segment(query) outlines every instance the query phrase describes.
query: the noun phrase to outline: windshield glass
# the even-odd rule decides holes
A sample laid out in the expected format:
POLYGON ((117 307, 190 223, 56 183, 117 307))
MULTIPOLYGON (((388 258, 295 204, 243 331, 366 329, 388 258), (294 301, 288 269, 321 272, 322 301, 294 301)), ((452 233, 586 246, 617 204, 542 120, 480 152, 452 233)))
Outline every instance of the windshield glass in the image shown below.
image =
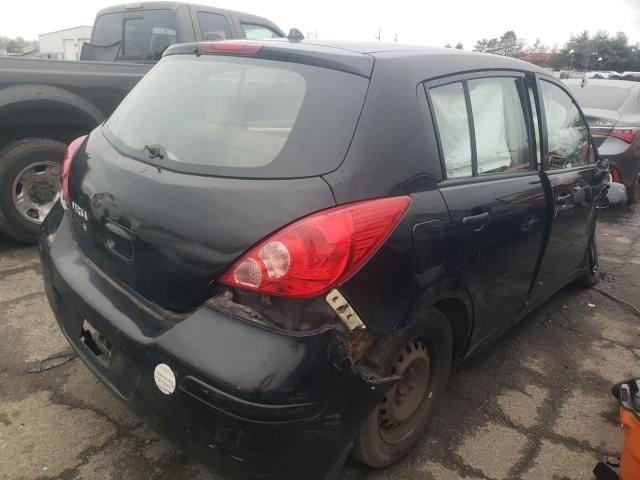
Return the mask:
POLYGON ((612 110, 618 110, 628 98, 630 94, 630 90, 628 88, 608 86, 599 86, 586 84, 583 89, 580 85, 568 85, 569 88, 581 107, 586 108, 612 110))
POLYGON ((344 157, 363 102, 367 81, 357 76, 317 67, 274 61, 217 56, 171 55, 160 62, 125 99, 105 125, 104 130, 107 139, 118 149, 129 156, 174 170, 225 176, 286 177, 319 175, 337 168, 344 157))

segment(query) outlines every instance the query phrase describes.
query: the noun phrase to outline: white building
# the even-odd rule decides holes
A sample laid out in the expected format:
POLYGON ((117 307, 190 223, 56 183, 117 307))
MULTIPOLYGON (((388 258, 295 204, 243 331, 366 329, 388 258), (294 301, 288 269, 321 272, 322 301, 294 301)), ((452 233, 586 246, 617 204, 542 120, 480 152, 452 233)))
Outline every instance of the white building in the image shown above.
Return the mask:
POLYGON ((72 28, 66 29, 39 35, 39 45, 41 56, 47 58, 71 60, 79 60, 83 43, 88 43, 90 40, 92 27, 88 26, 79 26, 72 28))

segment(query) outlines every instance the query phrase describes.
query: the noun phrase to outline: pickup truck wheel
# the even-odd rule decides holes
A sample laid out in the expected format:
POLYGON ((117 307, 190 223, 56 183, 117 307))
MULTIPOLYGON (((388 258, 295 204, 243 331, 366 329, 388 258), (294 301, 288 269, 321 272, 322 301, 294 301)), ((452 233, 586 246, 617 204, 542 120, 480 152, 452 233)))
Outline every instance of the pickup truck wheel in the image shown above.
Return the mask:
POLYGON ((599 282, 600 276, 599 258, 596 234, 594 233, 589 243, 587 250, 585 262, 585 272, 580 276, 576 282, 580 285, 586 287, 591 287, 595 285, 599 282))
POLYGON ((452 347, 451 331, 447 320, 440 312, 428 308, 428 316, 403 331, 382 338, 374 345, 366 360, 382 366, 386 375, 401 377, 376 406, 365 421, 355 439, 352 455, 364 464, 380 469, 396 462, 405 456, 415 445, 426 428, 445 389, 451 367, 452 347))
POLYGON ((28 138, 13 142, 0 151, 0 230, 12 238, 28 243, 37 243, 40 225, 59 197, 61 187, 60 176, 66 145, 54 140, 38 138, 28 138))

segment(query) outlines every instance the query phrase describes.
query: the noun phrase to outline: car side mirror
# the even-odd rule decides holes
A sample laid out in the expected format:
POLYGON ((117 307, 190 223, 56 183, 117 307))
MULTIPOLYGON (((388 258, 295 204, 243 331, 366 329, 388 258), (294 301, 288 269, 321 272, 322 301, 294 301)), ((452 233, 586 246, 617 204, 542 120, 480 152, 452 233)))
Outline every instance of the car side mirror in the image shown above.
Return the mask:
POLYGON ((288 40, 293 43, 297 43, 301 41, 305 38, 301 31, 299 29, 295 28, 291 28, 287 36, 288 40))
POLYGON ((603 195, 600 195, 599 200, 597 204, 598 208, 606 208, 610 206, 615 206, 620 205, 624 206, 627 202, 627 194, 625 185, 620 183, 615 182, 611 182, 606 186, 606 190, 603 195))

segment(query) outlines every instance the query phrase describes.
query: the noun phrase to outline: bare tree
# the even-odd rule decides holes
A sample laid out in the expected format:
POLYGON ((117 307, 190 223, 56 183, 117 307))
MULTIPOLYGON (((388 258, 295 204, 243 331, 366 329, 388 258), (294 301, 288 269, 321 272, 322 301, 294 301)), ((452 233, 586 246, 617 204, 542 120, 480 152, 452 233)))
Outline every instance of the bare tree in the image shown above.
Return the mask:
POLYGON ((543 44, 540 38, 537 38, 533 45, 532 45, 526 49, 527 53, 546 53, 550 50, 549 49, 547 45, 543 44))
POLYGON ((500 37, 496 37, 489 39, 484 39, 477 41, 474 50, 486 53, 499 54, 499 55, 517 57, 521 56, 522 54, 524 43, 521 39, 519 39, 514 31, 511 30, 506 32, 500 37))

